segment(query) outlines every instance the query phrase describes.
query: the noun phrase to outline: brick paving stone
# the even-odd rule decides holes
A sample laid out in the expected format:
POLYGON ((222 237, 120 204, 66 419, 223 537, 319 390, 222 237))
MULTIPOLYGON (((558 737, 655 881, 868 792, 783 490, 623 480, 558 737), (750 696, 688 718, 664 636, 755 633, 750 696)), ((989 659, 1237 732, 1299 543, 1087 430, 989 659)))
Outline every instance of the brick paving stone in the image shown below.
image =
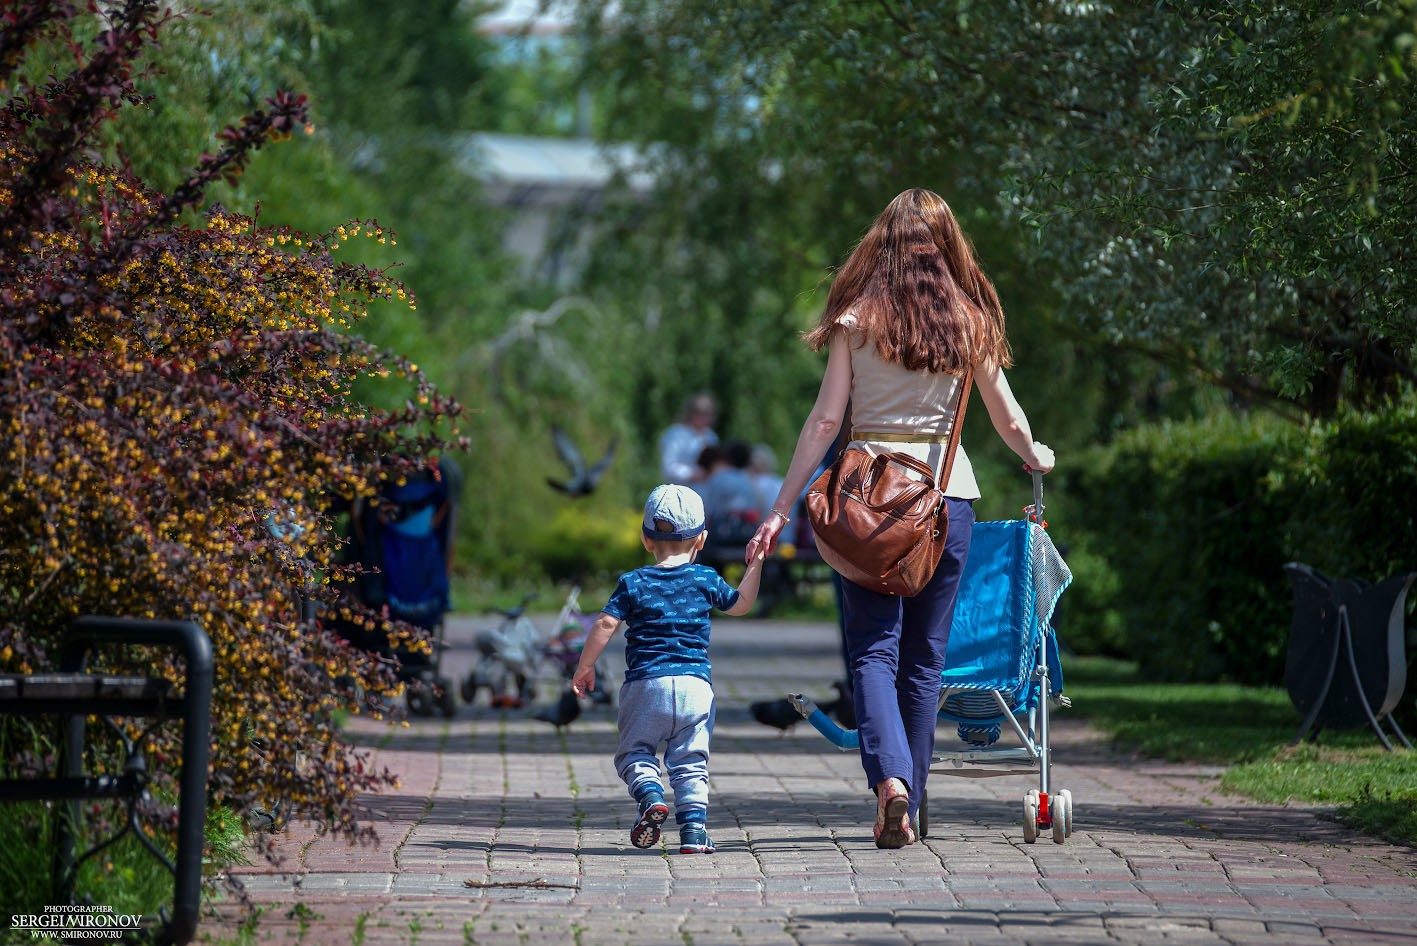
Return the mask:
MULTIPOLYGON (((232 871, 259 912, 248 915, 234 898, 215 906, 198 933, 205 944, 416 946, 511 944, 519 946, 818 946, 822 944, 1057 946, 1159 944, 1417 946, 1417 852, 1356 836, 1315 807, 1258 805, 1222 793, 1217 770, 1118 755, 1064 712, 1054 716, 1054 787, 1074 792, 1074 835, 1063 845, 1021 838, 1022 797, 1037 777, 930 779, 930 836, 901 851, 879 851, 871 840, 872 801, 855 754, 839 752, 805 724, 780 733, 752 722, 746 704, 800 690, 827 700, 840 671, 833 625, 722 619, 715 625, 715 685, 720 707, 713 748, 710 829, 720 850, 712 856, 680 856, 672 820, 658 849, 638 851, 627 840, 635 809, 613 770, 614 710, 592 706, 569 728, 559 732, 521 711, 463 707, 454 719, 414 719, 403 729, 356 716, 348 736, 400 776, 400 786, 368 802, 380 842, 354 846, 297 822, 274 838, 280 866, 262 862, 232 871)), ((469 667, 479 621, 451 620, 443 671, 457 678, 469 667)), ((546 679, 541 692, 558 693, 560 682, 546 679)))
POLYGON ((1297 942, 1307 939, 1323 938, 1324 934, 1321 928, 1317 924, 1305 922, 1268 921, 1266 925, 1270 933, 1291 939, 1297 942))

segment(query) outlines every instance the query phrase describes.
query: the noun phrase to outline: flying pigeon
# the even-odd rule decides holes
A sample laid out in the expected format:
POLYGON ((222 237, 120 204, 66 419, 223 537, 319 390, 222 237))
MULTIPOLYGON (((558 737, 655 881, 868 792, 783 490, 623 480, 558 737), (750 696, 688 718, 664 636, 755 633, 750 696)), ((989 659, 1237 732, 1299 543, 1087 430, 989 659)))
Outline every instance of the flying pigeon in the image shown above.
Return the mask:
POLYGON ((594 491, 612 461, 618 438, 612 438, 603 457, 592 466, 588 466, 579 449, 566 433, 558 427, 553 426, 552 433, 558 456, 571 470, 571 478, 564 482, 548 478, 547 482, 552 487, 573 497, 584 497, 594 491))

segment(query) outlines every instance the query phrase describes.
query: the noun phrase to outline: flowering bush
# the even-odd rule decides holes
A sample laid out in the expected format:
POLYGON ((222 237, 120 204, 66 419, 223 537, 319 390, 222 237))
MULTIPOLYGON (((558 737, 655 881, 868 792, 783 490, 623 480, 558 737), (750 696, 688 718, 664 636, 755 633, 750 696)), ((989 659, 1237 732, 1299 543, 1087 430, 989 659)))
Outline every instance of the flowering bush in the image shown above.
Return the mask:
MULTIPOLYGON (((241 809, 283 801, 338 832, 362 836, 353 798, 393 781, 335 738, 336 709, 355 709, 356 692, 380 706, 399 686, 386 666, 302 617, 304 599, 342 608, 332 589, 340 581, 336 507, 409 470, 411 460, 445 447, 458 407, 435 392, 414 364, 368 345, 351 331, 373 300, 407 300, 406 290, 386 273, 335 258, 346 240, 391 238, 373 221, 358 221, 319 236, 266 227, 257 219, 199 207, 208 184, 237 175, 253 151, 305 124, 304 98, 279 92, 261 109, 218 135, 219 143, 170 194, 161 193, 94 157, 102 124, 125 104, 140 101, 134 82, 137 59, 170 16, 150 0, 76 6, 57 0, 9 3, 0 17, 0 57, 8 99, 0 109, 0 595, 0 669, 24 672, 51 668, 55 645, 72 618, 85 613, 193 619, 211 635, 218 665, 213 711, 211 800, 241 809), (25 57, 39 44, 72 52, 68 73, 24 85, 25 57), (350 393, 358 385, 401 385, 404 409, 375 410, 350 393)), ((153 654, 105 655, 112 669, 152 668, 153 654)), ((170 770, 178 733, 159 737, 154 756, 170 770)), ((394 639, 416 637, 413 629, 384 625, 394 639)), ((374 627, 380 616, 346 612, 344 616, 374 627)))

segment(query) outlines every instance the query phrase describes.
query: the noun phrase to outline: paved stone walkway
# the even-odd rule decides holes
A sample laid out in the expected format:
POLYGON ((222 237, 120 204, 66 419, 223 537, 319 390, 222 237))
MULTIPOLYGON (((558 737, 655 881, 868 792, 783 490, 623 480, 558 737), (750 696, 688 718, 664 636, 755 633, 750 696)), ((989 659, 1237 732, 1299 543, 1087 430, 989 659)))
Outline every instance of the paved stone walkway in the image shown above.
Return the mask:
MULTIPOLYGON (((455 719, 415 719, 407 730, 356 720, 350 739, 374 749, 378 763, 401 773, 401 788, 369 801, 380 844, 352 847, 297 823, 278 838, 283 864, 237 870, 257 913, 228 902, 205 920, 199 935, 206 943, 413 944, 524 944, 528 946, 822 946, 841 944, 1352 944, 1417 945, 1417 853, 1351 834, 1315 808, 1261 806, 1221 794, 1214 769, 1137 760, 1112 753, 1064 710, 1054 717, 1054 788, 1072 790, 1075 830, 1065 845, 1021 840, 1022 797, 1037 778, 932 778, 929 837, 901 851, 877 851, 871 840, 872 803, 855 754, 839 752, 804 723, 781 735, 749 718, 746 704, 799 689, 827 700, 840 671, 832 625, 720 618, 714 632, 715 683, 720 707, 714 743, 710 827, 719 852, 705 857, 636 849, 627 842, 635 811, 611 765, 615 738, 613 709, 593 708, 563 732, 533 718, 530 711, 463 707, 455 719)), ((451 621, 444 670, 461 676, 472 661, 471 639, 486 620, 451 621)), ((542 701, 554 697, 556 683, 546 681, 542 701)))

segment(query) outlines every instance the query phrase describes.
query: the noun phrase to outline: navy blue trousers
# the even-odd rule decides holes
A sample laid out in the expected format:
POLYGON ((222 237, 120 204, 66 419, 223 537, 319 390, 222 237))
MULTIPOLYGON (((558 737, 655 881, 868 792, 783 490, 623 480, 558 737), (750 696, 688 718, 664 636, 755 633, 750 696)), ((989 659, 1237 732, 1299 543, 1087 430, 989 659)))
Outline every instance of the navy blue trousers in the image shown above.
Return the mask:
POLYGON ((949 526, 944 553, 929 583, 917 595, 907 598, 882 594, 842 580, 842 607, 863 767, 871 788, 888 778, 900 778, 910 791, 910 816, 914 818, 926 783, 934 746, 941 679, 959 583, 969 549, 974 515, 971 501, 948 498, 949 526))

